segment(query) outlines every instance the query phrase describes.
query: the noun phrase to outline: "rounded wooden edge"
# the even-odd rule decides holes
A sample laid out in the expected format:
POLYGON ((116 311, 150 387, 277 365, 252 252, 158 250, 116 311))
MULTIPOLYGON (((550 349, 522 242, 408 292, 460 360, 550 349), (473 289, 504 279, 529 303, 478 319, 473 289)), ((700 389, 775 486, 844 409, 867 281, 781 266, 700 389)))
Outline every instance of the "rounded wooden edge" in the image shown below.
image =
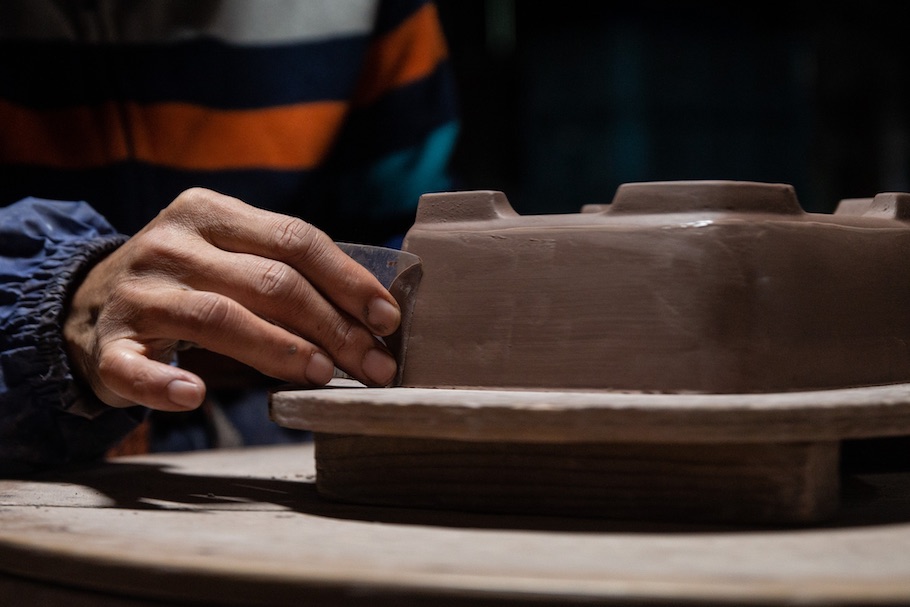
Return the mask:
POLYGON ((819 391, 743 394, 657 394, 608 392, 407 388, 371 388, 335 380, 326 388, 276 391, 270 395, 270 412, 274 422, 285 427, 340 434, 438 438, 484 441, 539 442, 658 442, 663 443, 824 441, 910 434, 910 383, 819 391))
MULTIPOLYGON (((4 524, 0 526, 0 598, 4 597, 4 581, 25 581, 45 588, 52 584, 70 604, 107 605, 103 602, 77 603, 66 590, 109 597, 158 605, 332 605, 383 606, 404 604, 418 606, 565 604, 569 605, 616 604, 792 605, 796 603, 837 604, 908 604, 910 581, 903 569, 871 576, 861 570, 856 576, 837 577, 809 573, 797 576, 723 574, 708 568, 683 576, 646 567, 634 575, 623 570, 548 576, 514 567, 500 569, 403 569, 394 574, 368 566, 340 565, 313 559, 274 558, 259 560, 249 557, 241 547, 224 554, 211 551, 192 534, 185 534, 186 545, 171 545, 155 533, 149 537, 167 550, 132 549, 118 550, 116 526, 109 526, 110 533, 97 533, 95 526, 83 527, 78 515, 84 508, 40 506, 24 502, 5 505, 4 524), (10 517, 21 520, 18 525, 9 525, 10 517)), ((127 459, 159 462, 180 473, 210 474, 217 477, 243 466, 248 453, 218 452, 211 468, 183 468, 189 454, 156 454, 127 459)), ((887 528, 864 539, 871 550, 849 552, 858 564, 874 557, 900 563, 902 526, 887 528), (877 552, 883 537, 892 543, 890 551, 877 552)), ((252 539, 257 530, 234 518, 238 511, 178 512, 193 517, 206 529, 241 529, 252 539)), ((590 550, 591 561, 629 545, 631 558, 645 558, 651 551, 659 559, 666 549, 664 542, 648 541, 651 550, 638 552, 639 535, 628 535, 625 541, 590 550)), ((530 548, 546 549, 553 532, 537 532, 531 545, 526 534, 505 530, 495 541, 512 542, 514 555, 530 548)), ((275 471, 284 474, 284 462, 298 462, 301 455, 312 458, 312 447, 271 447, 278 456, 275 471)), ((140 509, 128 513, 136 528, 157 529, 164 511, 140 509)), ((750 532, 722 545, 730 549, 745 542, 751 554, 768 552, 768 541, 750 532)), ((779 542, 791 559, 804 557, 805 530, 779 542)), ((725 554, 710 532, 697 552, 680 548, 670 555, 725 554)), ((323 514, 306 520, 280 518, 287 529, 319 524, 323 514)), ((356 520, 346 527, 356 536, 380 524, 372 518, 366 523, 356 520)), ((551 549, 557 563, 560 549, 578 549, 571 536, 551 549)), ((838 542, 854 548, 860 539, 853 530, 838 542)), ((341 541, 328 551, 355 550, 357 544, 341 541)), ((426 546, 433 546, 440 536, 422 531, 426 546)), ((90 508, 106 514, 121 512, 115 507, 90 508)), ((73 487, 58 486, 54 492, 71 492, 73 487)), ((470 539, 483 538, 494 531, 486 530, 470 539)), ((473 545, 468 538, 459 545, 473 545)), ((25 602, 17 595, 15 605, 25 602)), ((289 533, 289 543, 298 538, 289 533)))
POLYGON ((782 580, 759 579, 751 583, 708 576, 686 579, 663 576, 633 576, 589 578, 530 577, 519 572, 496 574, 404 571, 395 576, 359 569, 322 568, 315 564, 309 572, 296 568, 292 573, 282 568, 273 573, 261 567, 248 572, 251 561, 195 562, 182 556, 165 563, 147 558, 104 559, 88 558, 76 551, 44 551, 39 547, 20 547, 14 543, 0 542, 0 550, 9 560, 24 559, 14 567, 0 567, 0 591, 4 580, 20 579, 19 591, 28 583, 56 591, 71 604, 84 595, 95 606, 158 605, 182 606, 215 604, 242 607, 289 607, 303 604, 340 606, 393 605, 464 607, 477 604, 525 606, 531 604, 588 605, 593 601, 605 605, 655 604, 770 605, 792 605, 795 596, 806 602, 905 604, 910 587, 904 579, 866 581, 848 580, 842 583, 826 579, 782 580), (22 575, 22 563, 34 566, 22 575))

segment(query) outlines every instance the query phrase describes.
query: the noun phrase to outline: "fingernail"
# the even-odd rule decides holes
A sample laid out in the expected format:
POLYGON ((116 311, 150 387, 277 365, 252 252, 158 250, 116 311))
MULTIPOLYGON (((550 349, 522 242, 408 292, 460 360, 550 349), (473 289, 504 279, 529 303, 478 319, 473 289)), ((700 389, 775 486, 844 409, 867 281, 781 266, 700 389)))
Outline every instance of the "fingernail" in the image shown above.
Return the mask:
POLYGON ((385 299, 378 297, 371 301, 367 309, 367 321, 371 327, 380 335, 386 335, 395 331, 400 321, 400 313, 397 307, 385 299))
POLYGON ((394 359, 386 352, 377 348, 368 351, 364 356, 362 363, 362 369, 367 378, 377 385, 385 386, 391 383, 394 378, 397 369, 397 365, 394 359))
POLYGON ((333 376, 335 367, 331 359, 324 354, 317 351, 312 354, 306 368, 305 373, 307 378, 312 384, 319 385, 323 385, 329 382, 333 376))
POLYGON ((204 391, 201 387, 194 383, 183 380, 175 379, 168 384, 166 390, 169 401, 179 406, 187 408, 193 408, 200 405, 204 396, 204 391))

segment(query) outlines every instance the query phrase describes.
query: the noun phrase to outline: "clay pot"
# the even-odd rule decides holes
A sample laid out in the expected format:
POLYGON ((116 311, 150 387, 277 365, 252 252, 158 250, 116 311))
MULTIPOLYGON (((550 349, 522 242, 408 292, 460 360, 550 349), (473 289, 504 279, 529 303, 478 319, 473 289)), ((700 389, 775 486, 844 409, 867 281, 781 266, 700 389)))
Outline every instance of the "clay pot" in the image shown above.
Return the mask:
POLYGON ((890 193, 842 202, 833 215, 803 212, 791 185, 725 181, 685 181, 623 184, 609 205, 589 205, 576 214, 520 216, 501 192, 483 191, 426 194, 421 198, 415 224, 407 234, 403 248, 421 257, 423 274, 401 342, 401 385, 409 387, 474 387, 584 389, 659 392, 743 393, 838 388, 910 381, 910 195, 890 193))

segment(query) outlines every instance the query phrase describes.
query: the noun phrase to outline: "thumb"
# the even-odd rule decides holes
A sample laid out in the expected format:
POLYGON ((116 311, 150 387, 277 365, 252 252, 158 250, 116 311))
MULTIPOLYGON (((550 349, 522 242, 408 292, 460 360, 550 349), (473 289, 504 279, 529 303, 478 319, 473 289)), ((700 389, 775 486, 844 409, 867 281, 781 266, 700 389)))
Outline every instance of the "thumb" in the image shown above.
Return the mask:
POLYGON ((202 404, 206 391, 204 382, 197 375, 169 364, 149 359, 140 352, 138 344, 122 339, 105 345, 99 357, 97 394, 102 401, 114 407, 123 407, 139 404, 161 411, 184 411, 194 409, 202 404))

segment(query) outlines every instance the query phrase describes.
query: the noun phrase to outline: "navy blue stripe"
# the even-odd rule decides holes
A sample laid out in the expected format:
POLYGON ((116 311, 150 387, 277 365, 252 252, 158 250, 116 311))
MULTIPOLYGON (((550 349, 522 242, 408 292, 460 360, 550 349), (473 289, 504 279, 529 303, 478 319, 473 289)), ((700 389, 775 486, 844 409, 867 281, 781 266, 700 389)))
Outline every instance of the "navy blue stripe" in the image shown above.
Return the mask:
POLYGON ((2 204, 8 204, 22 197, 31 196, 60 200, 85 200, 108 219, 119 231, 130 234, 142 227, 181 192, 190 187, 203 186, 243 199, 258 206, 286 212, 292 211, 292 201, 305 200, 308 173, 259 170, 206 172, 200 171, 183 171, 129 162, 96 169, 82 170, 69 170, 0 166, 0 182, 4 183, 2 204))
POLYGON ((233 46, 216 40, 202 39, 166 45, 104 46, 84 46, 63 42, 0 42, 0 97, 28 106, 47 108, 89 104, 109 99, 125 99, 146 103, 179 101, 222 109, 245 109, 313 101, 347 99, 354 88, 368 42, 366 37, 356 36, 319 42, 264 46, 233 46))
POLYGON ((343 201, 339 199, 337 175, 290 171, 248 170, 244 171, 190 172, 130 163, 124 163, 100 169, 73 171, 27 167, 0 166, 0 183, 4 184, 0 207, 30 195, 55 200, 85 200, 109 220, 120 233, 133 234, 152 219, 183 190, 197 186, 206 187, 238 198, 258 207, 301 217, 319 227, 334 239, 379 244, 407 230, 413 221, 412 214, 405 213, 379 218, 369 212, 372 200, 343 201))
POLYGON ((445 124, 458 120, 457 91, 448 62, 443 62, 428 76, 388 93, 374 104, 351 113, 339 141, 336 160, 346 164, 361 165, 395 152, 421 143, 426 134, 445 124))

